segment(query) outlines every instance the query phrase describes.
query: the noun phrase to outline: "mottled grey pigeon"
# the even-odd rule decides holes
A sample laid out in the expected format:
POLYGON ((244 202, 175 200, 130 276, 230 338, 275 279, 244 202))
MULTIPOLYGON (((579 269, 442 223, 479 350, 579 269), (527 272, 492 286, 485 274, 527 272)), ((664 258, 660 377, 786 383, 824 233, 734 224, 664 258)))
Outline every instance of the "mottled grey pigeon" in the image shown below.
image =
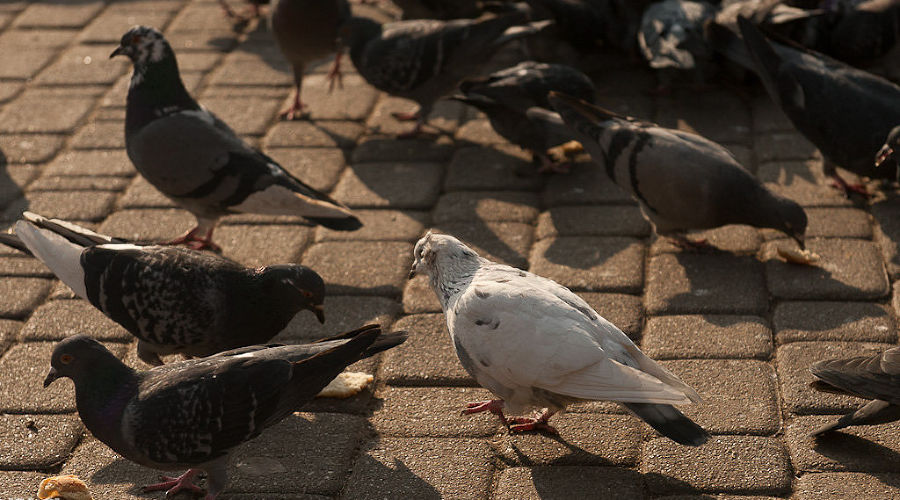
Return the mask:
POLYGON ((881 167, 892 171, 896 171, 900 176, 900 165, 898 165, 898 158, 897 153, 900 152, 900 124, 891 130, 881 148, 876 155, 875 162, 875 168, 881 167))
POLYGON ((335 60, 328 74, 331 89, 341 77, 340 68, 341 51, 338 46, 338 30, 352 14, 348 0, 276 0, 271 10, 270 24, 273 35, 281 51, 292 66, 293 70, 295 89, 292 104, 280 113, 288 120, 302 117, 305 107, 300 98, 303 77, 307 64, 326 57, 336 52, 335 60))
POLYGON ((570 141, 572 135, 559 116, 552 110, 547 97, 550 91, 558 91, 594 102, 595 87, 588 77, 576 69, 565 65, 540 63, 529 61, 496 72, 486 77, 464 81, 460 86, 460 93, 451 97, 479 109, 486 114, 494 130, 512 143, 531 151, 534 158, 541 163, 540 171, 566 171, 567 165, 554 162, 547 153, 548 149, 570 141))
POLYGON ((167 490, 167 498, 182 490, 203 493, 192 481, 201 472, 207 472, 205 500, 214 500, 227 484, 226 464, 233 449, 284 419, 310 400, 347 366, 359 360, 398 345, 407 339, 405 332, 382 334, 379 325, 369 325, 358 330, 310 344, 289 346, 257 345, 224 352, 205 358, 181 361, 144 371, 136 371, 124 364, 98 342, 84 335, 72 336, 58 343, 52 354, 50 371, 43 383, 45 387, 61 376, 74 381, 77 411, 85 426, 95 437, 125 458, 141 465, 163 470, 190 469, 177 478, 163 476, 162 483, 146 486, 143 491, 167 490))
POLYGON ((750 22, 741 18, 739 23, 745 44, 733 43, 726 48, 736 61, 748 61, 762 81, 771 98, 777 103, 800 133, 816 146, 823 154, 825 171, 845 193, 852 191, 867 194, 864 185, 851 186, 837 174, 835 167, 840 166, 861 176, 896 179, 896 170, 875 168, 872 159, 893 127, 900 123, 900 87, 882 78, 817 53, 800 48, 771 42, 750 22))
POLYGON ((141 246, 123 243, 72 224, 26 212, 25 219, 15 224, 16 237, 61 280, 76 293, 139 339, 137 349, 139 357, 148 364, 161 365, 160 355, 178 353, 187 356, 207 356, 224 350, 266 342, 280 332, 300 310, 310 310, 323 322, 324 282, 318 274, 306 267, 294 264, 249 268, 210 253, 169 246, 141 246))
POLYGON ((230 213, 253 213, 302 216, 312 222, 337 230, 355 230, 361 226, 360 221, 343 205, 297 179, 266 155, 246 144, 221 120, 198 104, 186 90, 179 75, 175 54, 161 33, 154 28, 138 26, 124 34, 120 44, 110 56, 125 55, 134 63, 134 70, 127 98, 125 133, 127 153, 137 170, 162 193, 194 214, 198 223, 196 227, 171 243, 186 243, 195 248, 217 248, 212 242, 212 233, 218 218, 230 213))
POLYGON ((658 71, 659 87, 655 90, 660 93, 667 92, 674 77, 681 72, 690 72, 699 84, 704 80, 713 52, 708 46, 704 36, 704 24, 717 13, 716 7, 709 2, 688 0, 665 0, 649 6, 644 12, 638 37, 639 46, 644 57, 652 68, 658 71))
POLYGON ((551 23, 546 21, 521 25, 522 15, 505 15, 478 20, 463 19, 450 21, 428 20, 413 20, 396 22, 383 25, 369 18, 353 17, 341 28, 342 41, 350 48, 350 55, 356 68, 369 84, 389 94, 414 100, 420 105, 416 113, 395 113, 398 120, 416 120, 416 127, 402 137, 415 136, 420 132, 435 102, 440 98, 453 92, 463 79, 477 75, 493 55, 506 43, 535 33, 551 23))
POLYGON ((825 425, 813 431, 811 435, 817 435, 854 425, 873 425, 891 422, 900 419, 900 348, 891 348, 877 355, 822 361, 817 362, 810 367, 810 371, 818 380, 811 385, 816 389, 823 391, 849 395, 872 400, 857 410, 842 417, 834 423, 825 425))
POLYGON ((547 419, 573 402, 588 400, 606 400, 617 401, 664 435, 682 444, 696 446, 707 441, 708 433, 670 405, 700 401, 700 396, 674 375, 643 354, 622 331, 596 313, 584 300, 556 282, 512 267, 489 261, 453 237, 430 232, 415 245, 412 273, 425 273, 444 310, 450 335, 460 362, 479 384, 492 392, 499 399, 468 404, 464 414, 488 411, 498 415, 513 432, 541 429, 555 433, 547 419), (503 410, 519 415, 530 406, 544 409, 538 418, 505 418, 503 410))
POLYGON ((610 178, 637 201, 645 218, 651 222, 657 234, 673 237, 679 245, 689 247, 698 244, 687 240, 680 234, 684 230, 713 228, 731 224, 743 224, 780 230, 796 240, 802 248, 808 218, 802 207, 793 201, 773 193, 739 163, 729 151, 722 146, 701 136, 619 115, 571 97, 551 92, 550 101, 597 164, 603 167, 610 178))

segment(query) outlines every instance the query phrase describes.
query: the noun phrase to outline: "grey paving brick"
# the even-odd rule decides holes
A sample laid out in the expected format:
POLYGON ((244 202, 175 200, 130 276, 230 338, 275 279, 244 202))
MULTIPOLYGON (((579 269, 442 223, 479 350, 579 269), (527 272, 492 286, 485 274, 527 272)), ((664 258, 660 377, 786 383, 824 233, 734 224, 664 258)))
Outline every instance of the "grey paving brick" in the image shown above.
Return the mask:
POLYGON ((378 435, 396 437, 484 437, 494 435, 500 428, 499 419, 490 414, 477 415, 462 415, 461 411, 469 402, 482 401, 494 398, 490 392, 482 388, 435 387, 395 387, 387 386, 378 395, 383 401, 372 417, 372 423, 378 435))
POLYGON ((450 222, 436 225, 432 229, 438 232, 448 234, 457 238, 487 259, 520 268, 525 268, 528 263, 528 255, 533 239, 533 227, 527 224, 508 222, 487 222, 483 223, 461 222, 450 222))
POLYGON ((72 141, 71 145, 73 149, 121 149, 125 147, 125 143, 123 129, 123 124, 115 121, 97 121, 89 123, 80 129, 75 135, 72 141))
POLYGON ((871 239, 873 234, 869 216, 865 211, 854 208, 810 208, 805 209, 809 220, 806 233, 807 238, 821 237, 850 238, 871 239))
POLYGON ((316 229, 316 241, 415 241, 424 233, 425 223, 429 218, 429 214, 423 211, 411 210, 380 210, 358 209, 353 212, 363 223, 362 228, 351 232, 333 230, 320 226, 316 229))
POLYGON ((113 498, 125 500, 138 500, 147 497, 141 490, 141 486, 159 482, 159 471, 138 465, 121 457, 88 433, 85 436, 72 453, 71 458, 66 461, 61 470, 61 474, 73 474, 85 481, 94 498, 113 498))
POLYGON ((783 406, 787 411, 798 414, 825 413, 842 413, 858 407, 861 401, 857 398, 830 393, 825 393, 812 389, 808 385, 816 379, 809 371, 809 366, 817 361, 875 354, 887 349, 890 345, 858 342, 797 342, 778 347, 776 355, 776 365, 782 388, 783 406))
POLYGON ((124 238, 132 241, 145 242, 157 242, 172 239, 193 227, 196 221, 188 212, 178 209, 143 209, 141 210, 126 210, 114 212, 100 225, 99 230, 102 234, 124 238))
POLYGON ((278 148, 267 151, 268 154, 293 175, 314 188, 326 192, 330 191, 338 181, 341 173, 345 166, 344 153, 338 148, 278 148))
POLYGON ((3 498, 26 498, 21 496, 25 492, 36 492, 41 482, 47 475, 33 472, 15 471, 0 471, 0 495, 3 498))
POLYGON ((563 285, 576 290, 621 292, 632 293, 640 291, 643 281, 644 246, 639 240, 621 237, 591 237, 579 236, 540 240, 534 246, 531 256, 531 272, 554 280, 563 285))
POLYGON ((819 161, 813 160, 806 161, 782 161, 761 163, 757 173, 758 178, 771 190, 781 195, 794 200, 804 206, 822 207, 835 206, 851 206, 852 202, 846 198, 837 190, 828 185, 828 181, 824 175, 819 161))
POLYGON ((536 168, 531 165, 529 156, 517 148, 510 146, 504 146, 487 148, 481 147, 465 147, 457 149, 450 163, 444 182, 444 190, 449 191, 488 190, 537 190, 543 182, 541 176, 536 173, 536 168))
POLYGON ((131 180, 125 177, 109 176, 79 177, 73 176, 43 176, 32 183, 28 185, 27 193, 46 191, 66 192, 77 191, 85 191, 89 195, 94 191, 110 191, 115 192, 124 190, 128 185, 131 180))
POLYGON ((361 455, 355 464, 343 497, 349 499, 372 499, 388 497, 430 499, 434 498, 475 499, 484 498, 488 493, 494 468, 491 461, 491 451, 485 441, 472 439, 428 438, 384 438, 374 444, 361 455))
POLYGON ((23 196, 23 189, 31 183, 39 174, 39 169, 30 165, 17 165, 14 167, 6 167, 5 170, 0 170, 0 207, 4 206, 11 201, 23 196))
POLYGON ((0 50, 0 54, 4 59, 4 64, 0 71, 0 78, 23 80, 27 80, 33 77, 52 61, 57 54, 56 50, 52 48, 42 47, 26 47, 4 46, 0 50))
POLYGON ((529 223, 533 222, 538 216, 539 197, 534 193, 510 191, 461 191, 448 193, 441 196, 433 210, 432 217, 434 223, 440 223, 478 220, 483 221, 503 221, 529 223))
POLYGON ((22 338, 27 341, 58 341, 72 335, 81 334, 86 334, 98 340, 128 342, 135 338, 123 328, 110 319, 85 300, 54 300, 46 303, 37 308, 26 323, 22 331, 22 338))
POLYGON ((537 226, 537 237, 541 239, 558 236, 628 236, 643 237, 650 234, 650 224, 643 218, 638 207, 630 205, 612 205, 610 206, 563 206, 555 207, 541 214, 537 226))
POLYGON ((403 242, 323 242, 312 245, 303 257, 303 264, 313 268, 324 278, 330 293, 349 294, 400 296, 412 262, 413 245, 403 242))
POLYGON ((6 158, 9 163, 41 163, 49 160, 63 147, 64 137, 60 135, 28 134, 26 135, 15 134, 11 135, 0 135, 0 145, 6 158))
MULTIPOLYGON (((640 454, 641 424, 637 418, 630 415, 617 415, 590 413, 566 413, 551 418, 550 422, 561 434, 557 437, 536 433, 510 434, 504 431, 500 439, 493 442, 496 452, 503 461, 511 465, 566 465, 632 465, 636 463, 640 454)), ((493 415, 483 414, 469 417, 496 420, 493 415)))
POLYGON ((407 282, 404 288, 402 301, 404 313, 411 314, 429 312, 441 312, 441 308, 440 303, 431 287, 427 276, 420 274, 407 282))
POLYGON ((542 194, 545 206, 596 204, 603 205, 612 204, 616 205, 627 204, 635 204, 630 195, 613 182, 599 165, 592 163, 579 163, 573 167, 569 175, 550 175, 542 194))
POLYGON ((333 92, 329 92, 325 75, 310 75, 304 78, 303 99, 310 105, 310 115, 313 120, 362 120, 369 114, 375 103, 377 92, 371 87, 358 75, 345 75, 343 82, 343 89, 337 89, 333 92))
POLYGON ((801 160, 813 157, 816 152, 816 148, 804 137, 797 130, 783 130, 764 133, 755 137, 755 148, 760 162, 769 161, 801 160))
POLYGON ((7 277, 43 277, 50 278, 54 277, 53 273, 40 261, 31 257, 27 257, 18 251, 10 249, 10 254, 13 257, 0 257, 0 276, 7 277))
POLYGON ((644 446, 642 469, 648 489, 655 494, 694 491, 722 492, 781 495, 790 491, 792 474, 787 451, 778 439, 752 436, 717 436, 702 446, 693 448, 681 446, 665 438, 654 439, 644 446))
POLYGON ((60 56, 37 77, 36 82, 40 85, 106 85, 114 83, 131 66, 125 58, 109 58, 109 47, 105 45, 76 45, 63 52, 60 56))
POLYGON ((643 306, 640 297, 632 295, 613 293, 575 292, 582 298, 599 314, 615 325, 633 339, 640 338, 643 321, 643 306))
POLYGON ((427 138, 405 139, 399 140, 392 136, 369 136, 363 138, 352 152, 351 159, 354 164, 378 162, 444 162, 449 161, 455 150, 452 141, 446 136, 441 136, 437 138, 427 138))
POLYGON ((721 90, 692 95, 692 99, 660 99, 656 122, 663 126, 697 134, 716 142, 732 142, 745 143, 751 141, 751 118, 749 110, 745 103, 733 93, 721 90), (710 108, 715 108, 718 112, 710 113, 710 108))
POLYGON ((511 467, 501 471, 493 497, 497 500, 567 500, 573 498, 627 498, 636 500, 646 498, 643 488, 643 481, 640 473, 621 467, 576 466, 557 467, 550 466, 539 466, 535 467, 511 467))
MULTIPOLYGON (((786 299, 825 300, 866 300, 879 298, 887 295, 890 291, 888 279, 877 248, 873 242, 851 239, 815 239, 807 242, 807 248, 821 256, 821 262, 814 266, 806 266, 789 264, 779 259, 771 259, 766 262, 766 273, 768 288, 774 297, 786 299)), ((777 243, 769 242, 763 252, 770 254, 777 243)))
POLYGON ((487 118, 480 117, 478 118, 469 120, 459 127, 455 136, 456 140, 463 144, 470 143, 480 145, 496 145, 508 143, 505 139, 495 132, 487 118))
POLYGON ((437 200, 440 190, 440 182, 444 169, 442 165, 434 163, 366 163, 351 165, 345 172, 335 189, 333 195, 339 201, 351 207, 424 209, 432 206, 437 200))
POLYGON ((67 2, 61 3, 33 3, 16 19, 15 26, 19 28, 78 28, 86 25, 105 6, 101 0, 88 1, 71 3, 67 2))
POLYGON ((201 100, 206 107, 229 125, 237 134, 258 135, 263 135, 268 128, 279 108, 280 101, 268 92, 262 93, 242 91, 234 92, 217 91, 212 97, 207 92, 201 100))
POLYGON ((71 133, 94 105, 95 99, 88 97, 74 97, 38 95, 31 90, 26 90, 23 94, 13 101, 5 105, 3 110, 0 114, 0 133, 71 133))
POLYGON ((793 124, 775 103, 766 95, 755 97, 751 102, 751 107, 753 119, 753 127, 755 132, 787 131, 794 130, 793 124))
POLYGON ((217 32, 221 31, 230 32, 231 30, 230 21, 222 15, 221 7, 211 2, 195 2, 183 9, 169 26, 167 31, 175 33, 182 32, 217 32))
POLYGON ((708 255, 681 253, 659 255, 651 258, 648 266, 645 305, 650 314, 752 314, 766 311, 768 304, 762 265, 753 258, 721 254, 708 255))
POLYGON ((48 279, 20 277, 4 277, 0 282, 0 317, 7 318, 22 318, 37 306, 48 294, 52 285, 52 281, 48 279))
POLYGON ((649 356, 655 359, 700 358, 746 358, 767 359, 774 353, 772 331, 764 319, 756 316, 712 315, 674 315, 652 317, 648 320, 642 340, 642 349, 649 356))
MULTIPOLYGON (((798 472, 895 472, 900 464, 900 439, 898 435, 900 425, 896 422, 874 426, 854 426, 816 437, 808 435, 820 426, 836 421, 840 415, 798 417, 791 420, 785 435, 790 452, 793 465, 798 472)), ((866 402, 857 398, 859 407, 866 402)))
MULTIPOLYGON (((164 26, 172 17, 172 11, 152 9, 141 10, 139 13, 134 10, 135 6, 129 6, 130 10, 120 9, 108 9, 98 16, 94 17, 92 21, 80 34, 78 38, 82 43, 93 43, 118 44, 122 34, 132 27, 137 24, 160 27, 164 26)), ((179 63, 182 61, 179 53, 179 63)))
POLYGON ((59 48, 67 45, 75 38, 78 33, 77 29, 50 29, 28 28, 20 29, 15 28, 4 30, 0 37, 0 45, 7 47, 25 48, 29 47, 50 48, 59 48))
POLYGON ((413 332, 405 343, 386 352, 380 374, 389 384, 397 385, 464 386, 472 386, 476 383, 461 366, 451 342, 443 314, 418 314, 402 318, 393 325, 392 329, 413 332))
POLYGON ((330 147, 349 148, 354 146, 364 131, 364 127, 358 123, 351 121, 281 121, 269 130, 265 140, 266 148, 295 147, 309 148, 316 147, 330 147))
POLYGON ((766 363, 756 360, 690 360, 665 361, 661 363, 699 393, 705 399, 702 403, 679 406, 681 411, 711 433, 734 434, 771 435, 780 430, 780 416, 773 368, 766 363))
MULTIPOLYGON (((376 104, 367 121, 367 127, 375 133, 387 135, 397 135, 408 131, 413 127, 413 122, 396 120, 391 114, 397 112, 413 112, 417 110, 417 106, 414 102, 401 98, 389 96, 384 96, 376 104)), ((424 129, 426 133, 435 132, 453 135, 459 125, 462 116, 463 104, 449 101, 438 101, 429 115, 424 129)))
POLYGON ((123 209, 156 208, 176 208, 178 205, 160 192, 141 176, 138 175, 131 179, 129 185, 123 194, 117 201, 117 209, 123 209))
MULTIPOLYGON (((396 301, 381 297, 351 296, 338 296, 327 290, 325 309, 326 320, 325 324, 320 324, 310 312, 299 312, 283 331, 275 338, 275 342, 309 342, 355 329, 368 324, 380 324, 386 330, 390 328, 395 316, 399 314, 400 308, 396 301)), ((417 334, 411 331, 411 336, 417 334)))
POLYGON ((799 478, 796 484, 794 497, 798 500, 810 500, 824 498, 851 498, 862 493, 871 498, 892 498, 900 496, 900 474, 892 473, 822 473, 820 474, 806 474, 799 478))
POLYGON ((76 415, 0 415, 0 466, 4 469, 24 470, 47 469, 64 461, 74 448, 81 436, 83 428, 82 423, 76 415))
POLYGON ((836 302, 802 302, 781 302, 774 309, 773 320, 777 342, 782 343, 814 340, 859 341, 895 343, 897 338, 894 322, 884 306, 870 303, 836 302))
POLYGON ((135 175, 136 171, 124 151, 72 151, 60 155, 48 165, 44 173, 46 175, 54 175, 63 176, 67 175, 78 176, 108 175, 127 176, 135 175))
POLYGON ((268 225, 224 225, 217 229, 215 234, 217 243, 224 249, 223 255, 239 262, 248 267, 254 267, 299 262, 299 258, 303 250, 312 240, 312 229, 307 227, 298 227, 294 225, 268 225))
POLYGON ((9 101, 18 95, 21 90, 23 89, 24 85, 22 82, 12 81, 4 81, 0 83, 0 103, 4 103, 9 101))
POLYGON ((166 37, 174 51, 178 54, 185 51, 212 51, 227 52, 233 49, 238 43, 237 34, 230 29, 191 30, 189 29, 173 31, 169 28, 166 32, 166 37))
MULTIPOLYGON (((726 252, 736 254, 756 254, 763 241, 760 231, 752 227, 743 225, 730 225, 713 229, 689 231, 684 234, 691 241, 704 241, 713 247, 712 251, 726 252)), ((681 252, 684 250, 670 238, 656 236, 650 251, 652 255, 663 253, 681 252)))
POLYGON ((245 42, 228 55, 212 77, 210 83, 217 86, 268 86, 285 87, 293 83, 293 79, 290 66, 280 53, 275 45, 264 46, 259 44, 249 44, 245 42))
POLYGON ((113 206, 116 196, 116 192, 104 191, 41 191, 28 194, 30 210, 48 217, 74 221, 86 220, 97 221, 101 220, 109 214, 113 206))

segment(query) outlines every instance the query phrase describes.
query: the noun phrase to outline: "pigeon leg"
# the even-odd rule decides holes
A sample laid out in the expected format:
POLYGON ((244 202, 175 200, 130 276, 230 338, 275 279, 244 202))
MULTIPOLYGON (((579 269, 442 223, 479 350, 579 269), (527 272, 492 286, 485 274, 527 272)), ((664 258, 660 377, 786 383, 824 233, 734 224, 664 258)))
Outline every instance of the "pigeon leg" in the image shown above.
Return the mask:
POLYGON ((394 112, 391 114, 396 120, 401 121, 418 121, 420 118, 420 114, 417 110, 417 112, 394 112))
POLYGON ((183 235, 177 238, 160 243, 164 245, 178 245, 183 244, 194 250, 199 250, 208 249, 217 253, 221 253, 221 247, 212 242, 212 235, 214 226, 208 226, 204 237, 198 236, 204 229, 202 223, 183 235))
POLYGON ((531 431, 543 431, 555 435, 559 434, 558 430, 554 427, 548 424, 548 420, 557 412, 545 409, 538 418, 530 417, 514 417, 507 419, 507 424, 513 424, 509 427, 511 432, 516 433, 531 431))
POLYGON ((669 237, 673 244, 685 250, 698 251, 709 250, 713 248, 711 244, 705 239, 695 240, 691 240, 682 235, 674 235, 669 237))
POLYGON ((849 198, 851 193, 855 193, 860 195, 867 199, 871 196, 868 192, 865 185, 860 183, 854 184, 850 184, 836 172, 831 174, 832 180, 831 186, 842 191, 845 196, 849 198))
POLYGON ((218 0, 218 2, 223 9, 226 17, 233 19, 239 19, 240 17, 228 4, 225 0, 218 0))
POLYGON ((342 56, 342 51, 338 51, 336 55, 333 63, 327 74, 327 78, 329 82, 329 92, 333 91, 336 83, 339 88, 343 89, 342 73, 340 69, 340 64, 342 56))
POLYGON ((284 119, 289 121, 302 118, 308 115, 308 111, 306 111, 307 106, 300 100, 301 84, 298 83, 295 87, 294 96, 291 105, 286 108, 279 113, 279 116, 284 119))
POLYGON ((195 494, 203 494, 204 490, 192 483, 194 477, 200 473, 200 469, 190 469, 179 477, 159 476, 162 482, 145 486, 142 488, 143 492, 159 491, 166 490, 166 497, 169 498, 181 491, 189 491, 195 494))
POLYGON ((505 427, 508 426, 508 419, 504 416, 503 411, 505 404, 503 400, 488 400, 484 401, 467 403, 466 408, 462 412, 463 415, 478 413, 488 411, 498 416, 505 427))

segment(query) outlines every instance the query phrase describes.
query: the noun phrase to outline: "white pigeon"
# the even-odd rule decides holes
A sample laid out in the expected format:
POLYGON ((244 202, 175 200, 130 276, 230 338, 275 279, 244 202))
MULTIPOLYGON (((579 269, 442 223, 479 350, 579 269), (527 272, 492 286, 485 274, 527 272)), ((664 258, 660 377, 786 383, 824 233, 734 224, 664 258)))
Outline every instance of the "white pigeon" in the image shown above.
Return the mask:
POLYGON ((557 433, 547 422, 550 417, 572 403, 585 400, 606 400, 617 401, 662 434, 682 444, 696 446, 705 442, 710 435, 671 405, 702 401, 697 392, 648 357, 618 328, 595 312, 586 302, 568 289, 551 280, 485 259, 454 237, 428 232, 415 246, 413 267, 410 274, 426 273, 445 314, 450 335, 461 363, 480 385, 491 391, 499 399, 468 404, 465 414, 489 411, 497 415, 514 432, 541 430, 557 433), (537 418, 505 418, 503 411, 518 415, 533 407, 544 409, 537 418))

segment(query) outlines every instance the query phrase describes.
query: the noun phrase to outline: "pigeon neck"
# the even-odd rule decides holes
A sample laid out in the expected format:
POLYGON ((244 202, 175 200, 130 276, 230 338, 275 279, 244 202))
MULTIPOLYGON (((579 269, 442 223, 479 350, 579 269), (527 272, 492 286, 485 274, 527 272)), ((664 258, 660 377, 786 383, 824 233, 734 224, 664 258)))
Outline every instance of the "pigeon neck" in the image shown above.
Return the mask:
POLYGON ((243 339, 233 338, 234 347, 268 341, 270 337, 264 338, 268 331, 269 337, 275 332, 281 331, 302 308, 295 296, 276 282, 266 273, 252 272, 247 286, 234 286, 228 298, 229 303, 227 323, 233 335, 243 334, 249 336, 243 339))
POLYGON ((116 359, 114 363, 101 370, 87 370, 75 381, 76 403, 80 418, 93 435, 114 449, 119 448, 121 420, 125 408, 137 391, 138 381, 136 372, 116 359))
POLYGON ((452 298, 467 288, 472 281, 476 272, 481 266, 481 258, 477 257, 474 259, 456 259, 441 263, 435 267, 431 277, 431 284, 444 310, 452 298))
POLYGON ((201 109, 199 105, 190 95, 182 82, 174 54, 155 62, 135 64, 127 99, 126 118, 126 133, 138 130, 155 119, 180 111, 201 109))

